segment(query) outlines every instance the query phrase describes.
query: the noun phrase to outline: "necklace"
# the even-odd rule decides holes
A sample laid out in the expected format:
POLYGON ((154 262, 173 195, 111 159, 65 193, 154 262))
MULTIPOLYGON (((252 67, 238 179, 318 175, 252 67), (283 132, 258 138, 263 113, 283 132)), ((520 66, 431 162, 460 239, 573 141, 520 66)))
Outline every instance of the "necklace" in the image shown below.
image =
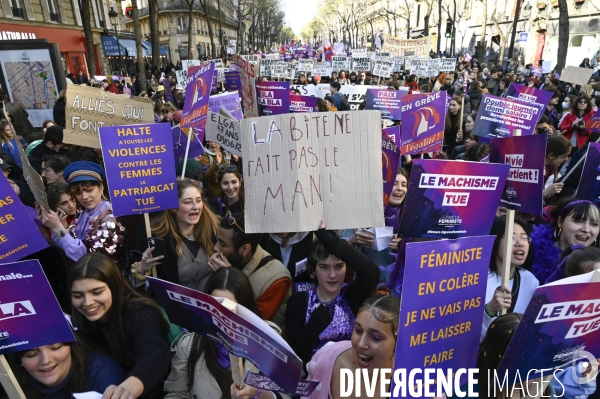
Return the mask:
POLYGON ((189 234, 191 235, 183 235, 185 238, 191 241, 194 241, 194 237, 193 234, 189 234))

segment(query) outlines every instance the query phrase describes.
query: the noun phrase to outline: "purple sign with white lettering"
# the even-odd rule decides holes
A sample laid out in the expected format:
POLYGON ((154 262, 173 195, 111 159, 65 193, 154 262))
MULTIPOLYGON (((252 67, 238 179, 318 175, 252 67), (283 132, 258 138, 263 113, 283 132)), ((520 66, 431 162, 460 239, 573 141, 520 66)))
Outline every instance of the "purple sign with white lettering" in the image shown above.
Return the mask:
POLYGON ((510 166, 510 171, 499 204, 507 208, 534 215, 541 215, 543 202, 542 194, 544 182, 543 177, 547 136, 541 134, 518 137, 499 138, 491 139, 490 148, 490 162, 495 163, 506 164, 510 166))
POLYGON ((222 344, 228 351, 236 356, 250 360, 267 376, 288 393, 295 393, 301 376, 302 368, 302 362, 294 353, 286 342, 268 325, 256 315, 242 306, 238 305, 237 314, 226 308, 214 297, 165 281, 149 277, 148 280, 160 304, 166 312, 171 322, 189 330, 208 337, 222 344))
POLYGON ((28 260, 20 262, 0 264, 0 355, 58 343, 76 341, 74 336, 38 260, 28 260))
POLYGON ((188 152, 188 159, 198 157, 204 154, 204 148, 202 144, 203 138, 193 128, 185 129, 187 128, 181 129, 178 125, 171 128, 174 156, 174 160, 176 164, 184 158, 188 139, 189 137, 190 131, 193 132, 193 135, 188 152))
POLYGON ((542 90, 532 87, 525 86, 514 83, 511 83, 506 91, 505 98, 513 100, 517 100, 529 103, 535 106, 539 109, 539 119, 543 115, 545 107, 547 106, 553 95, 553 91, 542 90))
POLYGON ((382 160, 383 178, 384 206, 387 206, 391 193, 392 193, 397 174, 400 161, 400 150, 390 137, 382 130, 382 160))
POLYGON ((407 90, 398 90, 380 89, 368 88, 366 95, 366 104, 365 109, 380 110, 382 119, 402 120, 402 97, 408 94, 408 88, 404 88, 407 90))
POLYGON ((517 100, 512 100, 495 96, 488 94, 484 94, 481 99, 481 103, 473 129, 472 133, 479 136, 493 138, 503 138, 513 136, 521 136, 533 134, 537 123, 541 115, 539 107, 537 105, 517 100))
POLYGON ((578 198, 587 198, 599 204, 600 204, 600 143, 590 143, 589 146, 578 189, 578 198))
POLYGON ((22 203, 20 199, 3 173, 0 174, 0 262, 7 262, 16 261, 36 252, 48 247, 48 243, 41 232, 33 221, 31 216, 22 203))
POLYGON ((267 116, 272 115, 286 114, 290 112, 290 82, 279 82, 261 81, 256 83, 256 88, 258 99, 258 103, 262 110, 259 114, 267 116))
POLYGON ((393 142, 397 145, 399 145, 400 144, 401 126, 397 125, 393 126, 391 126, 383 129, 383 132, 388 135, 393 142))
POLYGON ((441 160, 431 160, 415 159, 413 165, 398 234, 402 237, 421 238, 454 238, 489 234, 506 180, 510 167, 506 165, 472 162, 461 162, 441 160))
POLYGON ((99 127, 99 134, 111 201, 115 216, 146 213, 169 209, 177 208, 179 204, 176 183, 175 165, 171 127, 167 122, 155 124, 99 127))
POLYGON ((237 67, 237 65, 232 63, 230 67, 230 72, 224 72, 227 91, 231 92, 233 91, 237 91, 240 99, 242 95, 242 90, 241 79, 239 71, 233 71, 231 70, 234 65, 237 67))
POLYGON ((418 154, 438 151, 442 149, 444 138, 444 130, 447 106, 446 101, 447 96, 445 90, 430 94, 414 94, 402 96, 402 118, 403 122, 401 132, 401 142, 400 147, 403 155, 418 154))
POLYGON ((186 90, 185 100, 181 122, 181 127, 191 127, 204 126, 206 122, 211 85, 212 80, 214 73, 214 62, 207 65, 199 66, 192 66, 188 68, 188 84, 186 90))
POLYGON ((209 111, 216 113, 220 113, 221 107, 222 105, 233 116, 239 121, 243 119, 243 115, 242 111, 241 102, 238 92, 230 92, 217 95, 210 96, 209 101, 209 111))
POLYGON ((317 112, 317 97, 299 95, 291 94, 290 97, 290 112, 317 112))
MULTIPOLYGON (((394 368, 410 370, 431 368, 454 371, 476 367, 478 344, 481 331, 490 258, 495 236, 479 236, 452 240, 441 240, 410 243, 406 244, 406 258, 400 317, 401 332, 398 336, 395 355, 394 368)), ((399 387, 398 398, 412 397, 406 383, 399 387)), ((463 385, 467 377, 466 372, 460 380, 463 385)), ((416 397, 432 397, 424 394, 416 397)), ((435 392, 435 383, 432 387, 435 392)))

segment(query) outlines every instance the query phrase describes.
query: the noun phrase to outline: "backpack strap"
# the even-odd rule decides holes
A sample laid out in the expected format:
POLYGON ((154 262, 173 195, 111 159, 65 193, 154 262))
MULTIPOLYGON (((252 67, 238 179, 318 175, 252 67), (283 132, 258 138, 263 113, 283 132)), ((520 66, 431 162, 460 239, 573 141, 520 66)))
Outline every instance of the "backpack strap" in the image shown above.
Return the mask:
POLYGON ((255 272, 270 262, 275 259, 272 255, 270 255, 261 259, 261 260, 254 271, 255 272))

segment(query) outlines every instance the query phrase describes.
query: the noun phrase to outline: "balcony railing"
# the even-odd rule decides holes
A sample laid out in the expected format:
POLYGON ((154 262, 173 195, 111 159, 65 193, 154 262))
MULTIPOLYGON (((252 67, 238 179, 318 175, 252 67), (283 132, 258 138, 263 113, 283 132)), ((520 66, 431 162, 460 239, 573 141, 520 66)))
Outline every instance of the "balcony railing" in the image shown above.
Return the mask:
POLYGON ((59 22, 59 14, 57 13, 50 13, 50 20, 54 22, 59 22))
POLYGON ((24 10, 21 8, 17 8, 13 7, 12 10, 13 17, 18 18, 25 19, 24 10))

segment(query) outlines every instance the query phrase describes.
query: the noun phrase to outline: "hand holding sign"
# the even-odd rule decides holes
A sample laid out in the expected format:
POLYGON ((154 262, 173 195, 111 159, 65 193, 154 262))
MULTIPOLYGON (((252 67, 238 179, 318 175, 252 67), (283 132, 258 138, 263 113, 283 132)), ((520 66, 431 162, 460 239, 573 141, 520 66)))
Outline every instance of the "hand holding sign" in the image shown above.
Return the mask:
POLYGON ((493 315, 499 314, 503 309, 509 309, 511 305, 512 301, 512 297, 510 289, 504 286, 498 286, 495 291, 492 300, 485 305, 486 312, 493 315))

